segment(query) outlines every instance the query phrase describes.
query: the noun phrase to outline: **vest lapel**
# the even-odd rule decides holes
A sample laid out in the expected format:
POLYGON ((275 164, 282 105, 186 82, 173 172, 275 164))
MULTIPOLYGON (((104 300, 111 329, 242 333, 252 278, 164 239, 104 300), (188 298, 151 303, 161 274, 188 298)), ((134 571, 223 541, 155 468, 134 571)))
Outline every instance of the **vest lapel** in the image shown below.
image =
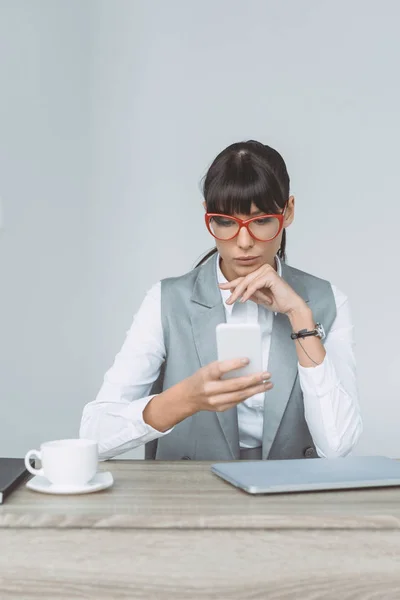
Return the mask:
MULTIPOLYGON (((286 315, 278 313, 274 318, 268 367, 274 387, 265 394, 264 413, 262 458, 267 459, 291 394, 298 372, 298 361, 295 343, 290 337, 292 330, 289 320, 286 315)), ((308 304, 309 300, 305 287, 292 269, 282 262, 282 277, 308 304)))
MULTIPOLYGON (((216 264, 217 254, 199 268, 199 272, 193 288, 191 312, 191 323, 194 341, 201 366, 205 366, 211 362, 217 360, 216 327, 219 323, 226 322, 226 317, 221 295, 217 284, 216 271, 216 264)), ((233 458, 238 459, 240 455, 237 410, 235 406, 227 411, 215 414, 219 422, 233 458)))

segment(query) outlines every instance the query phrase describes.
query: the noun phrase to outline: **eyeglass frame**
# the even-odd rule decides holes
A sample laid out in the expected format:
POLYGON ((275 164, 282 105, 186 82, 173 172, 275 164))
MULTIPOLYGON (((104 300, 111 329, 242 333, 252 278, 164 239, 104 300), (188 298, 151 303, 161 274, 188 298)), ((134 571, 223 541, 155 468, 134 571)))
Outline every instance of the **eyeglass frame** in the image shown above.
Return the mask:
POLYGON ((219 213, 210 213, 206 212, 205 217, 206 227, 212 236, 220 241, 229 241, 238 236, 242 227, 245 227, 250 236, 254 239, 261 242, 269 242, 275 239, 279 235, 282 230, 286 211, 288 204, 286 201, 282 213, 272 214, 263 214, 252 217, 249 219, 243 220, 233 216, 219 213), (253 234, 249 228, 248 224, 256 220, 268 217, 278 218, 279 222, 279 228, 277 233, 272 238, 265 240, 258 238, 253 234), (239 229, 231 238, 219 238, 212 233, 210 225, 210 221, 212 217, 224 217, 233 220, 239 224, 239 229))

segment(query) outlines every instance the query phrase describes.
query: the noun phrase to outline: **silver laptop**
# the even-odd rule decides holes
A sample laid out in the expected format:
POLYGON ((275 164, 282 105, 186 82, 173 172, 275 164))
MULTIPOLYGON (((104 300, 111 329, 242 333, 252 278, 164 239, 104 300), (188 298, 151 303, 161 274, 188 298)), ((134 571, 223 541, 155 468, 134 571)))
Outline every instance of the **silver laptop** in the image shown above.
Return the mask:
POLYGON ((211 466, 212 472, 233 485, 251 494, 271 494, 289 492, 298 492, 395 486, 400 486, 400 461, 382 456, 373 456, 369 457, 351 457, 328 459, 261 460, 253 461, 241 461, 216 463, 211 466))

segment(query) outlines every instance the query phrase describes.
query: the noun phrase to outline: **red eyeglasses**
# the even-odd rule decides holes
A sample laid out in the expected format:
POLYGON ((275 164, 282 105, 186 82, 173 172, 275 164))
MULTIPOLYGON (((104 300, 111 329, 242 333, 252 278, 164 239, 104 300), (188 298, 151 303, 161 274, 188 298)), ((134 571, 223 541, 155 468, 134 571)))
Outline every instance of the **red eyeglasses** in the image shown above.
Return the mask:
POLYGON ((287 203, 285 204, 283 212, 278 214, 266 214, 258 215, 247 220, 243 220, 233 216, 216 213, 205 213, 205 219, 207 228, 213 237, 219 240, 226 241, 233 239, 239 234, 241 228, 245 227, 251 236, 258 241, 271 241, 277 237, 281 231, 283 227, 287 203))

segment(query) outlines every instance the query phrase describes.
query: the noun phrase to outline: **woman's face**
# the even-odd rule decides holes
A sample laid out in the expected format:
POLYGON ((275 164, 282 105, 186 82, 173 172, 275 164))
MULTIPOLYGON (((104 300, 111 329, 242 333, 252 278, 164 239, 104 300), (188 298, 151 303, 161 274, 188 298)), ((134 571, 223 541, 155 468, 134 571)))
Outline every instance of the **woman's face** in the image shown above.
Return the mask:
MULTIPOLYGON (((223 241, 215 239, 216 245, 221 258, 221 269, 225 277, 229 280, 248 275, 259 268, 264 264, 269 264, 275 268, 275 257, 280 247, 284 228, 288 227, 292 223, 294 216, 294 198, 292 195, 288 200, 283 227, 279 235, 274 239, 268 242, 262 242, 255 239, 251 236, 245 227, 241 228, 237 236, 231 240, 223 241), (240 258, 253 257, 247 262, 240 260, 240 258)), ((245 220, 262 213, 253 203, 250 214, 234 214, 233 216, 245 220)))

